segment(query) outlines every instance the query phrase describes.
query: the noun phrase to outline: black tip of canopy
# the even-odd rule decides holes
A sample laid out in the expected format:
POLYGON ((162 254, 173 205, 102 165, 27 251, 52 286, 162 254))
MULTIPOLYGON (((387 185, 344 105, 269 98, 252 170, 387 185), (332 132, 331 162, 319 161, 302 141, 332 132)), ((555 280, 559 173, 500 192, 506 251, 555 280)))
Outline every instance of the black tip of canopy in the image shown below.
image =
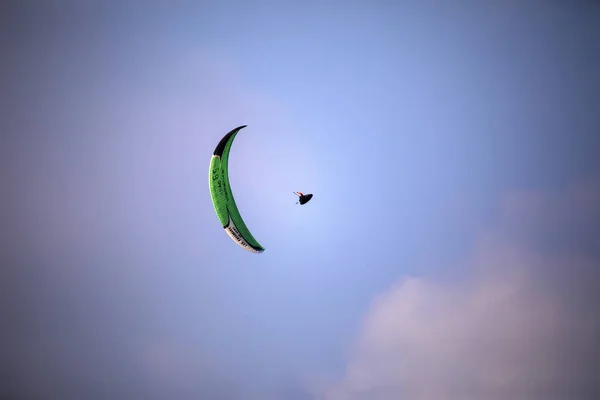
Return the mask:
POLYGON ((243 125, 236 128, 235 128, 226 134, 221 140, 216 147, 214 152, 213 155, 221 157, 228 141, 231 137, 232 136, 240 130, 246 127, 248 125, 243 125))

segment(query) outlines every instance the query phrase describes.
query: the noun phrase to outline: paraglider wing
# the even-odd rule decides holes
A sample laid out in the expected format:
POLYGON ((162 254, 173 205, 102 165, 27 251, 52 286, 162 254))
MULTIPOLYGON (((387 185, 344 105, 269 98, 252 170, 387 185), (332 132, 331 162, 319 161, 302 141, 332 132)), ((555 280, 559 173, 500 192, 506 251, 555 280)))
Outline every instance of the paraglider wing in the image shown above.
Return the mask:
POLYGON ((243 220, 240 214, 234 199, 230 185, 228 173, 228 162, 230 150, 233 142, 236 136, 240 130, 247 126, 243 125, 232 130, 223 137, 216 147, 211 160, 209 172, 209 186, 214 208, 218 218, 227 233, 238 245, 247 250, 254 253, 261 253, 265 250, 252 235, 243 220))

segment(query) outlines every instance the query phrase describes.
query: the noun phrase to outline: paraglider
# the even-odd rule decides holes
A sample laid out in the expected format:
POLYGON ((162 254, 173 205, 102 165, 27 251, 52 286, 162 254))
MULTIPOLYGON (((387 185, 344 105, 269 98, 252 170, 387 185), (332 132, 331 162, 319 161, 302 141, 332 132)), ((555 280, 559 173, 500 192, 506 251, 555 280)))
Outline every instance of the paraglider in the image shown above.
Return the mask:
POLYGON ((299 201, 295 203, 298 204, 303 205, 305 204, 311 200, 313 196, 313 194, 304 194, 301 192, 294 192, 295 194, 299 196, 299 201))
POLYGON ((243 220, 238 209, 231 190, 228 173, 228 161, 231 147, 234 140, 239 131, 248 125, 243 125, 232 130, 223 137, 218 144, 213 153, 209 169, 209 184, 210 192, 214 208, 218 218, 226 232, 238 245, 247 250, 254 253, 261 253, 265 250, 252 235, 243 220))

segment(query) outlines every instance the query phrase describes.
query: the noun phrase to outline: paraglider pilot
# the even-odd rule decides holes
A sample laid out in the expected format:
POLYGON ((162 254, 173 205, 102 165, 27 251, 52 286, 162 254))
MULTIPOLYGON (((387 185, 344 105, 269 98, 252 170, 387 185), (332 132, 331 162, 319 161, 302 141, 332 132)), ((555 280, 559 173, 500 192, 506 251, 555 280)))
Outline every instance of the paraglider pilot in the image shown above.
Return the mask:
POLYGON ((298 204, 303 205, 310 201, 313 196, 313 194, 304 194, 301 192, 294 192, 295 194, 299 196, 299 201, 295 203, 298 204))

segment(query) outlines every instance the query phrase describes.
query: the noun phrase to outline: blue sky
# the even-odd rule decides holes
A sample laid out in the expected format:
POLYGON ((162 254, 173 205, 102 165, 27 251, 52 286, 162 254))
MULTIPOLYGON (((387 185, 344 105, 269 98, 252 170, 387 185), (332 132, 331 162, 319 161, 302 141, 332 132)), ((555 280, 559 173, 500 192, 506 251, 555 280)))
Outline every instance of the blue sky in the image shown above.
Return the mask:
POLYGON ((456 389, 478 398, 561 395, 570 383, 582 388, 582 398, 600 390, 588 374, 600 355, 590 349, 600 323, 590 309, 598 280, 599 172, 600 8, 591 2, 497 2, 341 2, 28 1, 8 4, 3 14, 2 129, 1 163, 6 202, 2 208, 3 278, 8 331, 3 362, 12 394, 38 398, 101 398, 348 399, 447 398, 456 389), (208 167, 213 149, 227 131, 247 123, 232 147, 229 173, 240 212, 266 252, 254 256, 235 245, 218 224, 208 193, 208 167), (531 378, 525 388, 509 376, 517 365, 525 365, 522 376, 531 378), (315 194, 309 205, 297 207, 293 190, 315 194), (530 346, 528 340, 566 343, 552 350, 530 346), (565 379, 553 367, 570 361, 574 373, 565 379), (507 361, 487 352, 491 346, 518 357, 507 361), (525 346, 533 353, 531 365, 517 359, 525 346), (570 339, 583 348, 564 355, 570 339), (477 375, 487 368, 494 379, 477 375), (407 361, 419 372, 405 372, 407 361), (513 323, 522 330, 502 331, 513 323), (485 362, 471 355, 487 354, 485 362))

